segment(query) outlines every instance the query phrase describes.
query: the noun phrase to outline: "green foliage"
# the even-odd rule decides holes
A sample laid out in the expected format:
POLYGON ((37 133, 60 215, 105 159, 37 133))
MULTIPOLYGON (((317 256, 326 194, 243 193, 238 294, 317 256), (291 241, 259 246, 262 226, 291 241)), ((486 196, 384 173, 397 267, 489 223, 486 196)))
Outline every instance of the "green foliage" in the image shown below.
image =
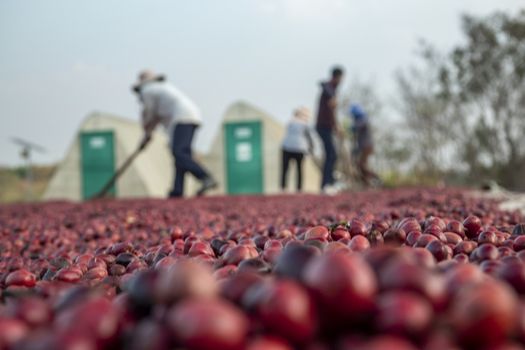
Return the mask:
POLYGON ((383 183, 386 188, 406 187, 421 186, 425 186, 434 187, 442 184, 441 176, 432 176, 425 172, 411 171, 413 172, 406 172, 388 171, 390 172, 381 173, 381 179, 383 183))
POLYGON ((505 186, 515 188, 525 188, 523 173, 519 174, 516 170, 523 167, 525 155, 525 75, 525 10, 513 17, 503 13, 497 13, 485 18, 477 18, 470 16, 463 16, 463 31, 467 39, 466 44, 457 46, 451 55, 451 62, 448 66, 451 78, 449 84, 442 84, 445 90, 454 91, 451 100, 464 115, 469 117, 472 127, 468 130, 461 159, 468 165, 472 175, 479 179, 495 179, 505 186))
POLYGON ((406 119, 407 128, 411 131, 417 165, 422 166, 428 174, 434 174, 451 170, 465 172, 465 181, 481 182, 489 179, 495 180, 504 186, 515 189, 525 189, 525 136, 525 58, 525 10, 513 16, 499 12, 486 17, 462 16, 462 29, 465 40, 446 55, 439 55, 430 45, 420 44, 423 66, 401 72, 398 76, 398 86, 400 91, 401 109, 406 119))

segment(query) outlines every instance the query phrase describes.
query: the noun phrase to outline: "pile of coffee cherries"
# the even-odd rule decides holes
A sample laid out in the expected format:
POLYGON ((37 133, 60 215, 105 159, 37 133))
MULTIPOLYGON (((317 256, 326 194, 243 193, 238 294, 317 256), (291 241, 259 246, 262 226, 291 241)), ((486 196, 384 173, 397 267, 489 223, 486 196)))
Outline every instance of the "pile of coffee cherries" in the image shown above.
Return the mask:
POLYGON ((0 350, 184 349, 191 350, 284 350, 293 349, 318 350, 441 350, 464 349, 501 350, 525 349, 525 219, 521 213, 500 210, 496 201, 472 196, 469 191, 457 189, 401 189, 364 191, 331 197, 314 195, 215 197, 183 200, 102 200, 79 204, 64 202, 0 206, 0 350))

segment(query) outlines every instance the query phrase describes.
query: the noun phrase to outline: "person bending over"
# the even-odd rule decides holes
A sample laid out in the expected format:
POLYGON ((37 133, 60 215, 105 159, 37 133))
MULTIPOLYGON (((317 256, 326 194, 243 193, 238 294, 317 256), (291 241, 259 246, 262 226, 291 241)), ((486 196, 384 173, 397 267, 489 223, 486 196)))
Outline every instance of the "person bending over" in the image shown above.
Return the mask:
POLYGON ((194 102, 173 85, 166 81, 165 76, 156 74, 149 70, 144 70, 139 75, 138 81, 133 87, 133 91, 137 93, 143 106, 142 123, 145 132, 141 147, 145 148, 151 139, 152 132, 158 124, 163 125, 170 138, 171 150, 175 160, 175 175, 173 187, 168 197, 183 197, 184 177, 188 172, 201 181, 201 187, 196 194, 200 196, 209 190, 217 187, 217 183, 199 163, 195 161, 192 155, 192 143, 196 130, 202 123, 200 112, 194 102))
POLYGON ((368 116, 362 107, 358 103, 351 106, 350 111, 353 121, 352 130, 354 137, 354 147, 352 152, 357 166, 360 178, 366 186, 375 185, 380 185, 380 180, 378 175, 369 168, 368 163, 369 157, 373 154, 374 148, 371 133, 371 128, 368 116))

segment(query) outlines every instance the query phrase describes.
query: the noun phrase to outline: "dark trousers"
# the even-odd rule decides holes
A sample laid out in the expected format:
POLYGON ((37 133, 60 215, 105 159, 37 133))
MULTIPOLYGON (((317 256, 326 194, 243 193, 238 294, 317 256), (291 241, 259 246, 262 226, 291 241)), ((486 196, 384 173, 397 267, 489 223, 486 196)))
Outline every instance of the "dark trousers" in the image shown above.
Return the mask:
POLYGON ((302 169, 303 153, 297 152, 291 152, 284 150, 282 152, 281 187, 283 190, 286 188, 286 184, 287 174, 289 166, 290 160, 294 160, 296 164, 297 170, 297 191, 301 191, 302 187, 302 169))
POLYGON ((203 180, 209 176, 204 169, 192 158, 192 142, 197 125, 189 124, 177 124, 173 130, 172 147, 172 153, 175 158, 175 178, 172 192, 170 193, 170 197, 179 197, 183 195, 184 181, 185 174, 189 172, 199 180, 203 180))
POLYGON ((327 185, 331 185, 334 183, 334 179, 333 175, 337 157, 333 138, 333 134, 332 129, 328 128, 322 128, 318 127, 317 131, 322 141, 324 148, 325 159, 324 161, 322 179, 321 188, 323 188, 327 185))

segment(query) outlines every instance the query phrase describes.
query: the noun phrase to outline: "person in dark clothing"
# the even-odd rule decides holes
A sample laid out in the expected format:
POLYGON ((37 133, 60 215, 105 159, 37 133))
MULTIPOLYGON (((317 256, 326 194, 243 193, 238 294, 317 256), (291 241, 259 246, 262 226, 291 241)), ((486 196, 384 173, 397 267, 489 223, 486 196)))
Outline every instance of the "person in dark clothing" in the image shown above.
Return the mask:
POLYGON ((302 163, 305 153, 313 153, 313 143, 308 122, 311 116, 310 112, 306 107, 302 107, 295 110, 292 120, 288 123, 286 133, 282 143, 281 191, 286 189, 287 175, 290 161, 294 160, 297 167, 297 177, 296 188, 298 192, 302 190, 302 163))
POLYGON ((379 176, 368 167, 368 159, 373 153, 373 142, 371 132, 371 128, 367 114, 359 104, 353 104, 350 109, 350 114, 353 119, 352 131, 354 136, 354 147, 352 151, 359 173, 359 175, 364 184, 368 186, 373 185, 380 186, 381 182, 379 176))
MULTIPOLYGON (((186 173, 190 173, 198 179, 204 182, 209 181, 213 181, 208 174, 192 157, 192 141, 198 125, 192 124, 177 124, 173 130, 173 141, 171 147, 172 153, 175 158, 175 177, 173 189, 170 193, 170 197, 179 197, 183 195, 184 184, 184 180, 186 173)), ((199 190, 197 193, 198 196, 202 195, 207 190, 199 190)))
POLYGON ((336 117, 337 101, 336 99, 337 89, 343 77, 343 69, 339 67, 332 68, 331 80, 321 83, 321 94, 319 100, 316 128, 323 144, 325 158, 323 168, 321 187, 321 191, 326 193, 335 192, 334 188, 335 180, 333 175, 337 157, 336 151, 333 138, 335 133, 339 134, 340 130, 337 124, 336 117))

